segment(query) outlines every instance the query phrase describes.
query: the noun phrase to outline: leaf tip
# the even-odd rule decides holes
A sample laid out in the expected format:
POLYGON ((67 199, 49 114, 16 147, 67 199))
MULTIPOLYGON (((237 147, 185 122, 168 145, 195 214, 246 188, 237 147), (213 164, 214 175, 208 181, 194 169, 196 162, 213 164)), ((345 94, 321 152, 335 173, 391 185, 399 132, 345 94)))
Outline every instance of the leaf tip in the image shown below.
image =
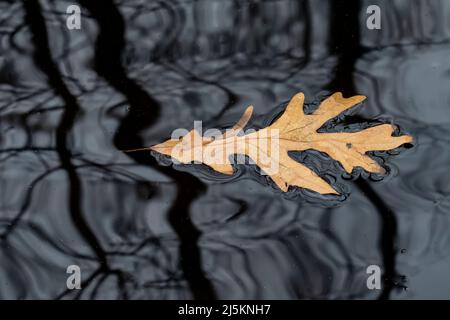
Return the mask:
POLYGON ((403 140, 404 138, 404 143, 412 143, 414 141, 414 137, 410 135, 404 135, 403 138, 404 136, 403 140))
POLYGON ((179 141, 174 139, 170 139, 162 143, 151 146, 148 148, 146 149, 150 150, 155 151, 162 154, 167 155, 171 155, 172 151, 177 144, 181 142, 179 141))
POLYGON ((294 97, 290 100, 294 100, 294 102, 298 103, 303 104, 305 97, 304 93, 302 92, 298 92, 298 93, 294 95, 294 97))
POLYGON ((355 104, 360 103, 366 99, 367 97, 364 95, 357 95, 351 96, 347 98, 344 97, 342 92, 337 92, 332 95, 332 96, 335 100, 339 101, 344 102, 344 101, 351 104, 355 104))
POLYGON ((379 165, 378 164, 377 170, 374 172, 381 175, 385 175, 387 172, 385 168, 379 165))
POLYGON ((340 193, 334 189, 331 185, 328 184, 327 186, 322 189, 319 193, 323 194, 326 195, 324 194, 336 195, 340 195, 340 193))
POLYGON ((303 114, 303 106, 305 97, 304 94, 305 93, 299 92, 293 96, 289 102, 285 110, 283 115, 289 115, 292 113, 296 113, 301 111, 301 114, 303 114))

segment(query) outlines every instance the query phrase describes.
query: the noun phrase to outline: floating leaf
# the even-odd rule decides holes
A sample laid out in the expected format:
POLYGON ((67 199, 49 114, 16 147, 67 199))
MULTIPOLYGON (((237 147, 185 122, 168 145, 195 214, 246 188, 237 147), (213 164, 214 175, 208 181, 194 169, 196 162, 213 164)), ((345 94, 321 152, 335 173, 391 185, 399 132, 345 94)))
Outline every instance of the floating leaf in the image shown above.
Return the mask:
POLYGON ((325 153, 340 163, 346 172, 351 173, 354 168, 360 167, 369 172, 381 174, 385 173, 384 168, 368 155, 368 151, 384 151, 393 149, 412 141, 412 137, 408 135, 392 136, 396 126, 389 124, 381 124, 356 132, 317 132, 325 123, 363 101, 365 97, 359 95, 344 99, 341 93, 336 93, 324 100, 312 114, 303 113, 304 93, 298 93, 291 100, 282 115, 268 127, 244 135, 240 134, 250 118, 253 110, 252 106, 248 107, 242 117, 232 129, 215 136, 202 136, 194 129, 180 139, 170 139, 160 144, 154 145, 150 149, 169 156, 183 164, 195 162, 207 165, 216 171, 228 175, 233 174, 232 159, 235 154, 247 155, 264 173, 268 175, 282 191, 287 192, 290 185, 308 189, 323 194, 339 194, 332 186, 309 168, 291 158, 287 152, 292 151, 302 151, 312 149, 325 153))

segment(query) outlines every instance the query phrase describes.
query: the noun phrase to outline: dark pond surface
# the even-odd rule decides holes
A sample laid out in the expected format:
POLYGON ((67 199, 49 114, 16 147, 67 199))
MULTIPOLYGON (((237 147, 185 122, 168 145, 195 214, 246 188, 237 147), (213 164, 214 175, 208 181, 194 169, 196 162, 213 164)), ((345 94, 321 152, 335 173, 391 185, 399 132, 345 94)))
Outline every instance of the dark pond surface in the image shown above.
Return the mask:
POLYGON ((450 298, 450 1, 312 1, 305 0, 251 1, 229 0, 129 1, 79 1, 82 13, 82 30, 66 29, 66 9, 70 1, 0 1, 0 298, 15 299, 126 299, 232 298, 293 299, 385 299, 450 298), (209 127, 226 127, 234 123, 250 103, 256 107, 251 125, 258 127, 282 110, 283 104, 301 90, 310 106, 332 91, 365 95, 369 98, 348 123, 378 119, 394 123, 415 137, 414 146, 379 155, 390 170, 387 178, 346 176, 327 158, 313 152, 300 155, 301 159, 326 169, 330 178, 347 187, 348 197, 334 201, 296 190, 284 196, 250 167, 240 167, 232 178, 216 174, 197 166, 178 168, 162 165, 148 152, 125 154, 119 150, 153 145, 167 139, 175 128, 192 128, 194 120, 202 120, 209 127), (368 265, 379 265, 383 273, 382 290, 369 290, 366 285, 368 265), (79 265, 82 273, 82 290, 66 290, 67 266, 79 265), (374 3, 381 7, 381 30, 366 29, 366 8, 374 3))

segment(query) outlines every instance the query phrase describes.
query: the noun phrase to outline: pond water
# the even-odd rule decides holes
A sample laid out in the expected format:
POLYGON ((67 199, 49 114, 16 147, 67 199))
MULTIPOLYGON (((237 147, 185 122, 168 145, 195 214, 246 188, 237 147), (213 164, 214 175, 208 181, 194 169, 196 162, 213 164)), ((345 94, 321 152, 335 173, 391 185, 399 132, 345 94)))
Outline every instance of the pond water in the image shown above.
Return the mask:
POLYGON ((450 91, 450 1, 423 1, 230 0, 104 1, 102 5, 86 0, 75 3, 81 8, 81 30, 68 30, 66 9, 72 1, 1 1, 0 6, 0 299, 409 299, 450 298, 450 91), (346 196, 335 200, 298 190, 282 194, 252 166, 239 166, 232 177, 215 173, 200 165, 174 167, 149 152, 124 153, 120 150, 146 147, 166 140, 175 128, 191 129, 196 119, 212 129, 230 127, 251 103, 255 108, 250 127, 261 128, 276 116, 295 93, 304 91, 308 110, 332 92, 341 91, 346 96, 361 94, 369 97, 353 116, 343 119, 344 123, 392 122, 414 137, 414 145, 376 154, 390 172, 383 180, 363 173, 345 175, 332 160, 314 151, 294 155, 298 160, 314 165, 334 183, 345 186, 346 196), (375 4, 381 8, 381 30, 368 30, 366 7, 375 4), (66 269, 73 264, 81 269, 81 290, 68 290, 66 269), (367 288, 367 267, 377 265, 382 273, 381 290, 367 288))

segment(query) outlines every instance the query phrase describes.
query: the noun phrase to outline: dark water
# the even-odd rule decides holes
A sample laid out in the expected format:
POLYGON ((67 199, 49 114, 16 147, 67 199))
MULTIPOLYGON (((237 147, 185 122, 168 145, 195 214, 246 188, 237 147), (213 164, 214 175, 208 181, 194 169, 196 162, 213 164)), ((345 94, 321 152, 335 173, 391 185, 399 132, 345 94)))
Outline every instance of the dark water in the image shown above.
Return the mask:
MULTIPOLYGON (((293 1, 187 0, 173 1, 78 1, 82 11, 82 30, 67 30, 65 10, 71 1, 0 1, 0 299, 90 299, 266 298, 279 299, 375 299, 450 298, 450 89, 450 1, 437 1, 293 1), (148 152, 125 154, 119 150, 148 146, 165 140, 174 128, 192 128, 194 120, 203 120, 209 127, 225 127, 235 122, 249 104, 255 105, 254 126, 259 126, 282 110, 282 104, 298 91, 303 91, 311 104, 332 91, 368 95, 368 99, 351 122, 367 122, 368 118, 392 122, 416 138, 414 147, 380 155, 391 171, 386 178, 347 176, 334 169, 328 174, 347 189, 348 197, 335 202, 302 192, 284 195, 258 176, 254 168, 240 167, 232 178, 215 174, 200 167, 174 168, 162 165, 148 152), (366 289, 366 267, 378 264, 383 272, 382 290, 366 289), (366 29, 366 8, 373 3, 382 8, 382 30, 366 29), (82 290, 66 289, 67 265, 81 266, 82 290)), ((300 155, 303 161, 332 169, 333 162, 314 152, 300 155)))

